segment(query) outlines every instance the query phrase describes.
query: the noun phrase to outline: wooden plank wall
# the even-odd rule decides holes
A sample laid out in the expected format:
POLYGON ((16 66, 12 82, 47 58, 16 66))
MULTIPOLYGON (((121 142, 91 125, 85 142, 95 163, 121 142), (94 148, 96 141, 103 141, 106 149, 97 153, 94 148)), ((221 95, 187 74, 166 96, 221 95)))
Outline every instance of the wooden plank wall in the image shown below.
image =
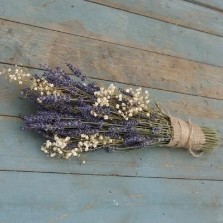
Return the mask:
MULTIPOLYGON (((223 6, 220 0, 201 0, 191 1, 174 0, 170 1, 140 0, 136 1, 130 0, 92 0, 88 1, 78 0, 40 0, 6 1, 0 0, 0 68, 9 68, 20 62, 32 72, 40 72, 39 63, 46 63, 52 66, 71 62, 85 72, 89 78, 96 80, 101 84, 108 85, 111 81, 122 87, 139 85, 150 91, 151 96, 155 98, 172 114, 185 119, 190 118, 193 122, 215 128, 222 139, 223 132, 223 37, 223 6)), ((44 139, 32 133, 18 131, 21 125, 20 114, 28 114, 37 110, 32 104, 19 98, 19 89, 0 77, 0 181, 0 188, 3 193, 0 197, 0 223, 29 222, 105 222, 109 223, 186 222, 223 223, 223 172, 222 140, 214 152, 195 160, 187 151, 162 148, 143 149, 126 153, 107 153, 103 151, 86 154, 86 165, 82 165, 76 160, 48 159, 39 149, 44 139)))
POLYGON ((223 11, 223 2, 220 0, 210 0, 212 1, 206 0, 184 0, 195 4, 196 4, 209 8, 219 11, 223 11))

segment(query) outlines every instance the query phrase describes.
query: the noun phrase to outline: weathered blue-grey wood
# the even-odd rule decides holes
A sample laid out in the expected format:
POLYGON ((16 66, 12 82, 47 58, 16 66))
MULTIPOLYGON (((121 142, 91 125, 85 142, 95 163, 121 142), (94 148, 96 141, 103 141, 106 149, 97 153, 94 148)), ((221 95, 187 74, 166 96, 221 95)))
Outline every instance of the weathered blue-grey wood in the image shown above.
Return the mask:
POLYGON ((193 4, 193 3, 181 0, 158 0, 160 1, 154 0, 137 0, 139 1, 131 0, 90 0, 90 2, 93 2, 123 10, 156 19, 189 28, 221 36, 223 36, 223 13, 198 5, 193 4))
POLYGON ((46 63, 51 66, 62 65, 66 62, 70 62, 77 66, 89 76, 109 80, 132 84, 136 84, 148 87, 189 94, 204 96, 212 98, 223 99, 223 68, 195 62, 183 59, 172 57, 150 52, 112 44, 90 39, 29 26, 6 21, 0 20, 1 27, 0 32, 0 62, 17 64, 21 63, 25 66, 29 66, 39 68, 39 63, 46 63))
POLYGON ((223 39, 217 36, 212 35, 178 26, 164 22, 115 9, 96 4, 90 2, 77 0, 58 1, 43 0, 45 1, 28 0, 18 1, 10 0, 6 1, 2 0, 0 2, 1 6, 0 11, 1 18, 55 30, 62 32, 66 32, 71 34, 84 36, 90 38, 98 39, 109 42, 160 53, 179 57, 215 65, 222 66, 223 62, 223 39))
POLYGON ((199 4, 205 7, 211 8, 216 10, 223 11, 223 1, 221 0, 184 0, 195 4, 199 4))
MULTIPOLYGON (((154 148, 128 152, 107 153, 103 151, 86 154, 86 158, 87 164, 84 166, 80 166, 80 162, 75 159, 69 161, 47 158, 39 149, 44 140, 37 135, 20 131, 21 122, 16 118, 0 116, 0 139, 1 143, 0 150, 0 169, 28 171, 71 173, 117 175, 139 176, 148 177, 165 177, 184 178, 207 179, 222 179, 223 155, 222 144, 220 144, 213 153, 205 155, 199 159, 193 158, 188 152, 184 150, 160 148, 154 148)), ((152 97, 157 99, 165 109, 174 115, 187 119, 189 118, 198 124, 213 127, 218 131, 219 136, 223 136, 223 101, 203 98, 181 94, 167 92, 159 90, 148 89, 152 97)), ((11 84, 2 80, 4 88, 0 91, 0 95, 6 95, 1 99, 0 114, 15 116, 21 113, 28 114, 34 111, 35 107, 31 103, 16 98, 20 91, 11 84)), ((127 85, 116 84, 124 89, 127 85)), ((108 85, 110 82, 101 82, 108 85)))
MULTIPOLYGON (((0 34, 0 69, 8 64, 16 64, 21 62, 26 66, 37 68, 39 63, 47 63, 51 66, 72 62, 89 76, 96 79, 103 84, 110 84, 107 80, 149 87, 150 94, 158 100, 167 111, 182 118, 215 128, 219 136, 223 136, 223 67, 223 39, 214 35, 222 35, 220 7, 221 0, 197 0, 189 13, 191 5, 188 1, 146 1, 150 4, 136 6, 132 0, 106 0, 101 4, 118 4, 118 8, 135 12, 131 13, 98 4, 77 0, 56 1, 46 0, 37 0, 9 1, 0 0, 0 34), (191 29, 196 29, 214 34, 203 33, 191 29), (179 22, 180 26, 174 25, 175 21, 179 22), (216 8, 218 10, 211 10, 206 7, 216 8), (133 13, 144 14, 142 16, 133 13), (167 9, 168 5, 173 7, 167 9), (203 96, 192 96, 188 94, 203 96), (156 10, 157 5, 160 10, 156 10)), ((44 139, 33 133, 20 131, 21 121, 17 116, 21 113, 28 114, 35 111, 36 107, 27 101, 18 98, 19 89, 0 77, 0 223, 53 222, 70 223, 75 222, 141 223, 186 222, 223 223, 223 194, 222 190, 223 178, 223 158, 222 141, 213 153, 205 155, 198 159, 193 158, 188 152, 182 149, 153 148, 127 152, 107 153, 103 151, 86 154, 86 165, 81 166, 79 161, 75 159, 67 160, 47 158, 39 149, 44 139)), ((31 72, 40 72, 33 68, 31 72)), ((117 84, 123 87, 130 85, 117 84)))
POLYGON ((223 194, 222 190, 223 182, 219 181, 199 181, 193 180, 189 181, 183 180, 131 178, 121 177, 88 176, 56 174, 5 172, 0 172, 0 178, 1 182, 0 187, 1 192, 0 201, 1 210, 0 217, 0 223, 21 223, 28 222, 37 223, 41 222, 80 223, 94 222, 101 223, 134 223, 138 222, 147 223, 171 223, 175 222, 188 223, 202 222, 203 223, 221 223, 223 220, 223 194))

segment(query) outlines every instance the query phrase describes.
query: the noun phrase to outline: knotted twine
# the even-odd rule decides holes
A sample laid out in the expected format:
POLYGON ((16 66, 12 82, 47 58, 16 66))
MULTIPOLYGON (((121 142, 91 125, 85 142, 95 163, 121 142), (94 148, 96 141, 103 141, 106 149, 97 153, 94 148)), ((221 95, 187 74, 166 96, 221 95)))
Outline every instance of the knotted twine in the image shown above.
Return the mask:
POLYGON ((202 130, 199 126, 194 124, 189 121, 188 122, 174 117, 170 117, 171 125, 173 129, 173 135, 170 141, 167 145, 169 147, 177 147, 184 148, 188 149, 191 154, 195 157, 198 157, 203 153, 201 149, 203 147, 201 146, 205 144, 205 136, 202 130))

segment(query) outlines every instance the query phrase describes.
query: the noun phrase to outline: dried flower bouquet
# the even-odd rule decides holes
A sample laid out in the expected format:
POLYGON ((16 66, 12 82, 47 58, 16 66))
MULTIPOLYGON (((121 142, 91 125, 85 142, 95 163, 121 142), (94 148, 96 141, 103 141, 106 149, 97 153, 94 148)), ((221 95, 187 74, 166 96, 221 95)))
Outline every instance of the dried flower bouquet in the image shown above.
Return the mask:
POLYGON ((156 102, 150 102, 148 91, 142 92, 142 88, 134 89, 131 88, 125 89, 118 88, 112 84, 108 88, 100 87, 96 83, 86 81, 86 77, 77 69, 72 64, 67 64, 75 79, 59 67, 51 69, 44 65, 42 66, 43 70, 43 75, 31 74, 18 66, 13 69, 4 70, 1 74, 5 75, 11 81, 17 82, 20 85, 25 86, 22 90, 23 97, 31 100, 38 105, 39 111, 35 114, 27 116, 23 115, 21 116, 24 121, 23 130, 29 129, 41 134, 47 140, 40 149, 51 157, 59 157, 68 159, 73 156, 80 157, 82 153, 90 151, 95 151, 99 149, 105 149, 110 152, 117 150, 128 150, 141 148, 155 145, 159 146, 178 147, 183 147, 188 149, 192 155, 196 157, 201 155, 204 151, 211 151, 217 143, 217 138, 214 130, 206 127, 201 127, 177 118, 172 117, 164 112, 156 102))

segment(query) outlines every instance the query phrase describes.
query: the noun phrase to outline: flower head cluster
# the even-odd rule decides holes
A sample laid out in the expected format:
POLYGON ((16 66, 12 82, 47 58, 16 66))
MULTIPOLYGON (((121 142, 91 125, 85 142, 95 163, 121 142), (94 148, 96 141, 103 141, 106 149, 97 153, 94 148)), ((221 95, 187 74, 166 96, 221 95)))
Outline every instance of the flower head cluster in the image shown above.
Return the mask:
POLYGON ((96 97, 96 103, 95 101, 94 106, 105 106, 109 107, 109 101, 115 93, 116 91, 116 87, 112 84, 106 89, 103 87, 100 88, 100 91, 95 91, 94 94, 96 97))
POLYGON ((135 91, 131 88, 124 90, 121 91, 123 92, 116 96, 117 102, 115 106, 118 111, 119 114, 126 120, 127 120, 137 115, 141 112, 143 111, 146 112, 146 115, 149 116, 149 112, 148 105, 149 102, 148 97, 149 99, 148 91, 145 91, 145 96, 142 95, 142 89, 140 88, 136 89, 135 91))
POLYGON ((61 91, 56 89, 53 84, 49 83, 44 77, 38 78, 40 77, 35 77, 37 78, 34 78, 31 84, 30 88, 31 90, 38 91, 39 92, 41 96, 46 95, 48 95, 61 96, 62 92, 61 91))
POLYGON ((41 149, 44 153, 49 154, 50 157, 56 157, 54 156, 65 158, 67 159, 72 156, 77 156, 77 154, 75 150, 67 150, 65 149, 67 146, 70 140, 70 137, 62 138, 61 138, 56 135, 54 135, 54 142, 52 142, 49 140, 47 140, 45 144, 41 147, 41 149))
POLYGON ((80 157, 80 154, 83 152, 93 151, 97 149, 100 145, 102 147, 112 143, 113 141, 110 137, 104 136, 97 133, 92 135, 81 134, 80 137, 79 142, 77 142, 75 147, 72 143, 72 141, 71 137, 66 136, 68 137, 63 138, 56 135, 54 135, 54 141, 47 140, 41 148, 41 149, 44 153, 49 154, 50 157, 59 157, 67 159, 71 157, 72 156, 76 157, 80 157))
POLYGON ((31 74, 23 69, 22 67, 16 66, 15 69, 8 68, 7 70, 2 70, 4 71, 0 72, 0 75, 3 74, 7 77, 8 77, 10 81, 14 81, 18 82, 19 85, 26 84, 27 84, 27 81, 29 85, 31 74))
POLYGON ((88 151, 97 149, 98 146, 104 146, 108 144, 111 144, 113 141, 110 137, 106 136, 101 135, 103 134, 95 133, 97 134, 89 135, 89 136, 85 134, 81 134, 81 139, 78 143, 77 148, 78 146, 78 151, 82 152, 83 151, 87 152, 88 151))
MULTIPOLYGON (((46 95, 61 96, 62 94, 63 93, 59 90, 55 88, 53 84, 48 82, 44 77, 40 77, 37 75, 32 75, 25 69, 21 67, 17 66, 16 65, 14 70, 10 68, 6 70, 3 70, 0 74, 4 74, 7 78, 8 77, 10 81, 13 81, 18 82, 19 85, 24 85, 28 86, 30 90, 41 96, 46 95)), ((40 97, 36 97, 37 102, 42 103, 42 101, 40 97)))
MULTIPOLYGON (((104 120, 108 120, 109 118, 108 114, 104 114, 104 112, 99 112, 102 111, 103 109, 96 109, 94 108, 103 107, 110 107, 112 99, 116 93, 117 89, 112 83, 106 90, 104 87, 101 87, 99 91, 95 91, 94 94, 94 95, 96 98, 96 100, 94 104, 93 103, 94 109, 91 110, 91 114, 96 117, 99 116, 103 117, 104 120)), ((106 109, 104 109, 104 111, 106 111, 106 109)))
MULTIPOLYGON (((143 111, 146 112, 146 115, 149 116, 148 107, 149 100, 149 96, 148 91, 145 91, 145 95, 142 95, 142 89, 140 88, 136 89, 135 91, 131 88, 125 90, 121 89, 118 90, 112 83, 106 90, 103 86, 102 88, 101 86, 100 91, 93 92, 96 97, 96 101, 94 104, 95 107, 109 107, 114 109, 114 111, 118 112, 118 115, 120 115, 126 120, 130 119, 138 114, 143 111)), ((90 113, 96 117, 99 115, 94 110, 90 113)), ((107 114, 102 117, 106 120, 110 119, 110 118, 107 114)))

